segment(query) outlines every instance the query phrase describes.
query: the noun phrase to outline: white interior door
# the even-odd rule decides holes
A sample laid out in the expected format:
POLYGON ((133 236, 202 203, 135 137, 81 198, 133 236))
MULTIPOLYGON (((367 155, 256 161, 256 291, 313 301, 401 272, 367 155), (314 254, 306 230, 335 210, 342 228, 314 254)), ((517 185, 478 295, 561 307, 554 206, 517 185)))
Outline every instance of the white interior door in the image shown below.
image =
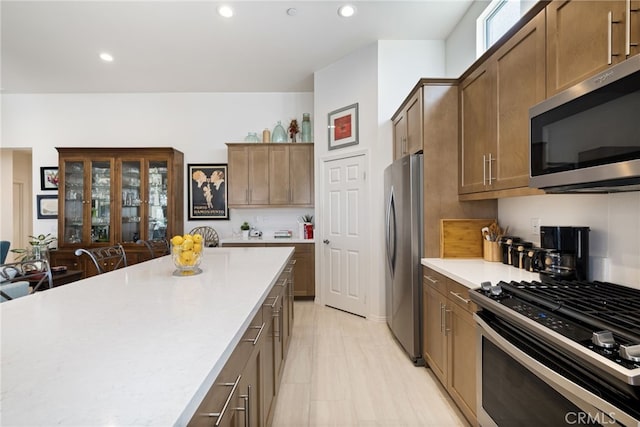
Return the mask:
POLYGON ((367 175, 365 154, 353 156, 324 162, 323 167, 322 221, 323 247, 321 260, 322 266, 322 280, 325 304, 361 316, 366 316, 366 293, 367 267, 369 256, 367 249, 369 239, 365 230, 367 226, 365 205, 368 201, 365 180, 367 175))

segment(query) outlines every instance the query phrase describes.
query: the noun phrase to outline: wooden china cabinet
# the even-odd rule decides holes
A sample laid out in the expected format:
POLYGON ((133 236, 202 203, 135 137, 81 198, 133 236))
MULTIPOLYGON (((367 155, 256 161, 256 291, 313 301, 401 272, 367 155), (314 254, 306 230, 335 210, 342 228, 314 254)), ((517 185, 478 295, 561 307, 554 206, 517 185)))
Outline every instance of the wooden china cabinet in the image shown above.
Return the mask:
POLYGON ((74 253, 76 249, 112 245, 120 243, 124 246, 129 265, 149 259, 147 247, 135 244, 138 239, 144 240, 169 237, 183 232, 183 211, 184 166, 183 153, 172 148, 57 148, 59 155, 59 184, 58 249, 51 252, 52 265, 66 265, 69 269, 83 270, 86 276, 95 275, 95 268, 82 257, 77 257, 74 253))

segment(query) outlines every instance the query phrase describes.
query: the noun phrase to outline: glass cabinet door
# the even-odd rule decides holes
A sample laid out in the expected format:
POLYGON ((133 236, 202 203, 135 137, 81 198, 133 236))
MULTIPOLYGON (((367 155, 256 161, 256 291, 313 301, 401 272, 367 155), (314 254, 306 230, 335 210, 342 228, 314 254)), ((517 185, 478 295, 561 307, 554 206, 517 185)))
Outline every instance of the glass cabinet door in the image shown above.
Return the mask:
POLYGON ((63 236, 58 236, 66 243, 72 244, 81 243, 83 238, 84 212, 84 161, 65 161, 63 166, 64 172, 64 211, 63 224, 64 228, 63 236))
POLYGON ((111 161, 91 161, 91 242, 108 242, 112 239, 110 237, 111 199, 111 161))
POLYGON ((117 240, 124 243, 134 243, 141 238, 141 219, 142 215, 141 190, 141 161, 131 160, 121 162, 121 174, 122 206, 120 215, 121 219, 121 227, 120 231, 121 235, 117 240))
POLYGON ((167 195, 168 173, 168 162, 165 160, 149 160, 148 174, 149 192, 148 231, 147 235, 149 239, 167 238, 167 195))

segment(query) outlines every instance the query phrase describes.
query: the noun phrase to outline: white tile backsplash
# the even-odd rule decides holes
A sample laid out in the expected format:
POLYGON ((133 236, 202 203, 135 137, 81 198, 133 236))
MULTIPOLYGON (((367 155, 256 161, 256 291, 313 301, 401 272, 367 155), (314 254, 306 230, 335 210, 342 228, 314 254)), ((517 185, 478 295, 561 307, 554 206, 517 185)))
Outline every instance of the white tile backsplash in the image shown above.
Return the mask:
POLYGON ((501 227, 509 226, 510 233, 539 245, 539 236, 531 233, 531 218, 540 218, 542 225, 579 226, 589 226, 591 230, 590 235, 590 275, 593 280, 605 280, 640 288, 640 192, 629 192, 612 194, 571 194, 535 196, 500 199, 498 202, 499 220, 501 227))

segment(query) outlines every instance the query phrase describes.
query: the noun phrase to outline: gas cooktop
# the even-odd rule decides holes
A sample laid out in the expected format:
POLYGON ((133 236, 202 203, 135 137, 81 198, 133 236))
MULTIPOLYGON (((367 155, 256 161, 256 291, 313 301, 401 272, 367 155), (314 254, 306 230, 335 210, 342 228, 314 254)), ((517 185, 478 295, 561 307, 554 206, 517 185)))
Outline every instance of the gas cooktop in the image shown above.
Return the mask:
POLYGON ((631 385, 640 385, 640 290, 606 282, 564 281, 546 281, 544 282, 500 282, 495 285, 485 282, 481 288, 470 294, 471 299, 483 309, 517 323, 527 331, 548 340, 550 344, 564 349, 597 367, 609 372, 631 385))

